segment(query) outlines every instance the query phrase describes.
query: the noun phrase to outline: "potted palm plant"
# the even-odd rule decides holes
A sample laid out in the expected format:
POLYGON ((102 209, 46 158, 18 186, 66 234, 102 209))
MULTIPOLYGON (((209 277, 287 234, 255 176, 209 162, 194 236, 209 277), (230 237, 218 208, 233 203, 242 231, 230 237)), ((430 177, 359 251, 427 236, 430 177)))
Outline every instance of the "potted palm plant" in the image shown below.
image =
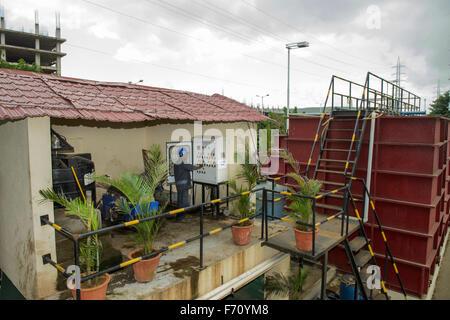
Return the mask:
MULTIPOLYGON (((167 168, 158 145, 152 145, 148 152, 148 160, 146 163, 145 174, 141 175, 136 173, 121 173, 119 179, 113 179, 106 176, 94 176, 93 179, 101 183, 105 183, 114 187, 125 197, 117 202, 118 208, 121 213, 135 216, 136 220, 158 215, 163 212, 168 202, 159 205, 159 209, 152 206, 154 202, 154 194, 157 187, 165 180, 167 173, 167 168)), ((135 239, 139 247, 128 255, 128 259, 134 259, 141 256, 146 255, 158 250, 154 245, 155 240, 164 219, 156 218, 132 225, 136 232, 135 239)), ((139 282, 148 282, 153 280, 162 252, 155 256, 145 259, 133 264, 134 278, 139 282)))
MULTIPOLYGON (((250 191, 256 187, 258 179, 257 165, 249 163, 249 158, 247 153, 245 163, 240 165, 240 170, 235 177, 243 181, 238 188, 238 182, 234 179, 229 181, 229 185, 235 193, 241 193, 245 191, 250 191)), ((251 239, 251 235, 254 223, 248 220, 231 227, 234 242, 238 245, 245 245, 249 243, 251 239)), ((247 194, 239 197, 237 200, 237 208, 240 220, 247 218, 254 215, 256 211, 255 205, 251 200, 251 194, 247 194)))
POLYGON ((301 267, 297 274, 293 273, 288 276, 286 276, 281 273, 276 273, 266 276, 264 284, 264 289, 266 293, 266 299, 270 297, 277 296, 288 296, 290 300, 299 300, 301 295, 303 291, 303 285, 305 281, 308 274, 307 270, 301 267))
MULTIPOLYGON (((295 221, 294 232, 296 241, 296 245, 299 250, 306 251, 311 251, 313 245, 312 241, 313 235, 313 231, 312 227, 303 224, 312 224, 312 217, 313 213, 312 206, 312 200, 310 199, 291 195, 286 197, 291 201, 288 206, 289 210, 284 213, 295 221)), ((323 183, 314 179, 310 179, 304 176, 301 176, 299 166, 294 160, 292 154, 282 151, 281 156, 290 166, 294 170, 286 175, 295 180, 297 185, 295 188, 289 187, 288 190, 292 193, 299 193, 306 196, 313 197, 319 193, 323 183)), ((319 228, 316 227, 315 233, 319 233, 319 228)))
MULTIPOLYGON (((99 226, 99 215, 98 211, 94 209, 93 203, 89 201, 84 201, 79 198, 69 200, 62 194, 57 194, 52 188, 38 191, 43 198, 43 201, 51 201, 57 203, 65 208, 65 213, 69 215, 74 215, 80 218, 88 232, 98 230, 99 226)), ((102 245, 98 235, 92 235, 84 239, 80 240, 80 249, 79 253, 80 269, 82 275, 87 275, 99 271, 101 254, 102 250, 102 245)), ((106 274, 99 276, 81 283, 80 291, 82 300, 105 300, 107 287, 110 280, 110 274, 106 274)), ((76 290, 72 289, 74 300, 76 297, 76 290)))

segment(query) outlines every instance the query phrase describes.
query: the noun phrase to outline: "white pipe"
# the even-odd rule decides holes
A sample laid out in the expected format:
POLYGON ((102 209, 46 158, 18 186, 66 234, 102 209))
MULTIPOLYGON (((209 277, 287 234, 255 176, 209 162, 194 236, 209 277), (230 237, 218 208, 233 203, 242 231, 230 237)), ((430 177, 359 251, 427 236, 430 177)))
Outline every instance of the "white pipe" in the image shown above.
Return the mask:
MULTIPOLYGON (((374 137, 375 131, 376 113, 372 111, 371 118, 372 116, 371 123, 371 127, 369 143, 368 159, 367 166, 366 184, 368 192, 370 193, 371 180, 372 166, 373 155, 374 137)), ((368 208, 369 203, 368 198, 366 195, 366 200, 364 205, 364 209, 363 222, 367 222, 368 218, 368 212, 369 206, 368 208)))

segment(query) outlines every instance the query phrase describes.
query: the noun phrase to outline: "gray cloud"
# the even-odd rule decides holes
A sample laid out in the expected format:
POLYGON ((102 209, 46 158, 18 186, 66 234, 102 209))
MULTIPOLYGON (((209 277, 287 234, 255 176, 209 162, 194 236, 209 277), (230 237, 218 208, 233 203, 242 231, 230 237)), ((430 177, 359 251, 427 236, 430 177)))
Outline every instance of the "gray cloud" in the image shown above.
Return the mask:
POLYGON ((32 10, 21 15, 20 8, 37 6, 43 13, 54 9, 62 11, 63 35, 69 40, 64 48, 68 53, 62 68, 72 75, 115 81, 143 77, 155 85, 170 83, 174 86, 201 92, 219 92, 225 87, 225 93, 239 99, 245 98, 248 102, 256 95, 266 91, 272 93, 267 102, 282 106, 285 100, 286 76, 286 42, 306 40, 312 44, 310 48, 292 52, 292 102, 301 105, 316 105, 324 100, 330 75, 336 74, 361 82, 369 70, 392 80, 393 66, 400 55, 408 81, 404 85, 431 101, 437 79, 441 79, 441 87, 449 87, 449 2, 444 0, 426 1, 387 0, 373 1, 350 0, 332 1, 214 0, 137 0, 133 1, 105 0, 88 0, 108 8, 100 8, 81 0, 74 1, 68 6, 61 0, 43 0, 38 3, 28 0, 16 1, 4 0, 6 8, 14 12, 11 22, 18 24, 33 20, 32 10), (368 18, 367 7, 377 5, 381 13, 381 29, 367 29, 366 22, 368 18), (159 68, 155 64, 250 85, 245 86, 159 68), (143 62, 116 60, 119 51, 145 57, 143 62), (110 57, 74 48, 70 44, 78 45, 110 53, 110 57), (80 60, 90 67, 86 70, 79 67, 80 60), (107 66, 115 64, 115 70, 108 70, 107 66), (85 57, 92 57, 90 62, 85 57))

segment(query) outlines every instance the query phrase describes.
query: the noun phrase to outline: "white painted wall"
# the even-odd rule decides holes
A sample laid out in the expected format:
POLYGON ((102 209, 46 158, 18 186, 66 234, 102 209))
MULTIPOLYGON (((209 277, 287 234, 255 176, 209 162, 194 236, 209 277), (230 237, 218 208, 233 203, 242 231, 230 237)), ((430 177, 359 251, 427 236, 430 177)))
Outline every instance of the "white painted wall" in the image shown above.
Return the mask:
MULTIPOLYGON (((108 174, 115 178, 122 172, 144 172, 141 149, 147 149, 153 144, 158 144, 165 155, 166 142, 172 141, 172 133, 178 129, 186 129, 192 137, 194 133, 194 123, 160 124, 154 125, 150 122, 143 124, 102 124, 98 122, 91 122, 71 120, 60 120, 52 119, 52 128, 58 133, 66 137, 68 143, 74 147, 76 153, 91 153, 95 166, 97 174, 108 174)), ((209 135, 214 134, 214 129, 219 130, 225 138, 227 130, 241 130, 238 139, 243 140, 245 131, 251 128, 256 130, 256 123, 240 122, 232 123, 215 123, 203 125, 203 135, 209 135)), ((228 165, 228 177, 233 179, 238 169, 238 165, 228 165)), ((197 187, 196 203, 200 203, 200 187, 197 187)), ((256 137, 248 139, 250 144, 257 145, 256 137)), ((104 190, 97 188, 97 198, 101 197, 104 190)), ((225 191, 224 185, 221 190, 221 196, 225 191)))
POLYGON ((53 220, 53 206, 49 204, 40 204, 40 197, 38 190, 52 186, 51 168, 50 137, 49 127, 51 122, 47 116, 42 118, 33 118, 0 124, 0 268, 6 273, 13 283, 27 299, 38 299, 49 295, 55 292, 56 269, 49 265, 42 265, 42 255, 51 253, 52 257, 56 257, 54 231, 48 226, 40 227, 40 216, 46 214, 53 220))

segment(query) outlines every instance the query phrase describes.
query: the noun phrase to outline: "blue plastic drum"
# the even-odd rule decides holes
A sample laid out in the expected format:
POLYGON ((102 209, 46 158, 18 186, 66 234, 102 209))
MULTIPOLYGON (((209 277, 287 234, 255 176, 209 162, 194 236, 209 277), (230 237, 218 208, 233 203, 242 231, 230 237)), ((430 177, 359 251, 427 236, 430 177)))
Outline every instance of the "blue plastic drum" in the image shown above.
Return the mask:
MULTIPOLYGON (((342 278, 340 286, 340 296, 341 300, 354 300, 355 290, 355 280, 353 276, 348 274, 347 274, 342 277, 342 278)), ((358 300, 362 300, 362 297, 361 297, 358 292, 358 300)))
MULTIPOLYGON (((129 221, 137 219, 136 214, 137 216, 136 212, 137 209, 138 214, 142 215, 141 211, 141 207, 140 205, 136 205, 136 210, 135 209, 135 208, 130 205, 131 211, 131 215, 126 215, 125 217, 125 221, 129 221)), ((159 203, 158 201, 154 201, 150 203, 148 209, 150 212, 159 210, 159 203)))

